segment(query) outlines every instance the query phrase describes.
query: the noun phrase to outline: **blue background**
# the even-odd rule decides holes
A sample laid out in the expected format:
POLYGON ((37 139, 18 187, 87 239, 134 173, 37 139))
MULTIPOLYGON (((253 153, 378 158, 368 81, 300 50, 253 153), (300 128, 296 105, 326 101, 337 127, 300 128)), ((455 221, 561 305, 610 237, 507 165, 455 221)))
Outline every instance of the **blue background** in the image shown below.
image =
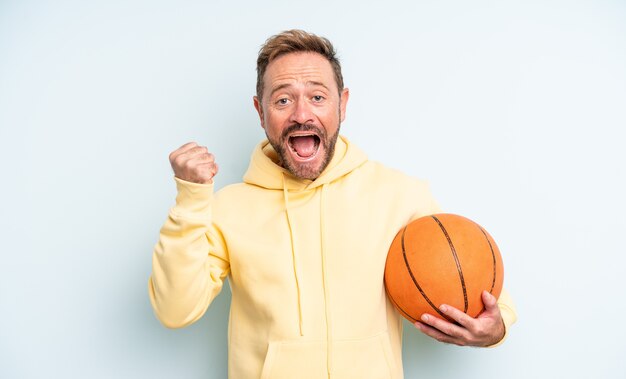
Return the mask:
POLYGON ((465 215, 483 224, 498 241, 504 257, 507 286, 518 307, 520 321, 511 330, 508 342, 496 349, 461 348, 432 342, 406 323, 403 341, 406 378, 611 378, 625 375, 624 344, 625 211, 624 132, 626 125, 626 4, 622 1, 301 1, 16 1, 0 1, 0 227, 0 378, 226 378, 226 334, 230 292, 226 288, 199 322, 183 330, 167 330, 154 318, 147 295, 152 249, 176 193, 167 154, 190 139, 210 147, 220 166, 217 187, 240 181, 253 147, 264 135, 253 107, 256 51, 268 36, 289 28, 302 28, 330 38, 338 48, 351 96, 342 132, 367 152, 370 158, 430 181, 435 196, 446 211, 465 215))

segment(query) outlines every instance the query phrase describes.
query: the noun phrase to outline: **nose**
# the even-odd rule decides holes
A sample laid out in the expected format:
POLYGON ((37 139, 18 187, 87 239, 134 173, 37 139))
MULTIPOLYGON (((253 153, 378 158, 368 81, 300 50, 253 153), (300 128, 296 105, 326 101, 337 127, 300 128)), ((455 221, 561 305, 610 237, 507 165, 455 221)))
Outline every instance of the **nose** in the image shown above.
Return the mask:
POLYGON ((303 124, 309 124, 313 123, 314 119, 314 115, 312 111, 311 105, 303 98, 299 98, 294 105, 292 113, 290 117, 290 122, 294 123, 303 124))

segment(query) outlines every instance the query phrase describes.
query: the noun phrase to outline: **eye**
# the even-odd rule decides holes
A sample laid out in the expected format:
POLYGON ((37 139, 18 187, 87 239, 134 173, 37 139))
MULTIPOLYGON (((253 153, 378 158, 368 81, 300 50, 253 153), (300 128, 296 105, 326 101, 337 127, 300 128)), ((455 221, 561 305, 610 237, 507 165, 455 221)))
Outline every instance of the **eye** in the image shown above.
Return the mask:
POLYGON ((276 102, 277 105, 279 105, 283 106, 289 104, 289 99, 287 98, 279 98, 276 102))
POLYGON ((324 97, 320 95, 314 95, 316 96, 312 96, 314 97, 312 98, 314 102, 320 102, 324 100, 324 97))

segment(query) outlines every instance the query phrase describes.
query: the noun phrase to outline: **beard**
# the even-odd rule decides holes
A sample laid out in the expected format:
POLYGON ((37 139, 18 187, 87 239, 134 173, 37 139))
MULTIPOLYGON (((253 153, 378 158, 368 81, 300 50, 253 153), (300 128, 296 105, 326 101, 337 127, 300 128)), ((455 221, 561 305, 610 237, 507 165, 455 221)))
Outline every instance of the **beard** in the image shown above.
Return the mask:
POLYGON ((279 157, 279 165, 286 169, 290 174, 299 179, 316 180, 328 165, 333 157, 336 143, 339 134, 340 126, 338 125, 336 132, 329 137, 324 129, 310 124, 294 124, 285 129, 282 133, 278 141, 272 139, 266 134, 267 138, 279 157), (323 152, 323 155, 320 162, 317 158, 314 162, 296 162, 291 158, 293 153, 289 151, 290 135, 295 132, 313 132, 319 140, 318 152, 323 152))

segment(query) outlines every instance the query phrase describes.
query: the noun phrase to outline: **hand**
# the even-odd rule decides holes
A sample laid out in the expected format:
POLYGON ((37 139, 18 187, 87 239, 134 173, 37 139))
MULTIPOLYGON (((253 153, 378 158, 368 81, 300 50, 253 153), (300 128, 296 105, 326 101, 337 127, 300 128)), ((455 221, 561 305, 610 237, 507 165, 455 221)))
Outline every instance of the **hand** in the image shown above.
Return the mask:
POLYGON ((482 296, 485 309, 477 318, 473 318, 461 311, 448 305, 441 305, 440 310, 451 319, 455 320, 458 324, 453 323, 428 314, 422 316, 422 322, 415 322, 415 327, 425 334, 441 342, 459 345, 460 346, 473 346, 486 347, 497 343, 504 337, 505 329, 496 298, 487 291, 483 291, 482 296))
POLYGON ((176 177, 186 181, 202 184, 213 183, 213 177, 218 173, 218 167, 214 160, 213 154, 209 153, 206 147, 200 146, 194 142, 189 142, 171 153, 169 156, 169 160, 176 177))

